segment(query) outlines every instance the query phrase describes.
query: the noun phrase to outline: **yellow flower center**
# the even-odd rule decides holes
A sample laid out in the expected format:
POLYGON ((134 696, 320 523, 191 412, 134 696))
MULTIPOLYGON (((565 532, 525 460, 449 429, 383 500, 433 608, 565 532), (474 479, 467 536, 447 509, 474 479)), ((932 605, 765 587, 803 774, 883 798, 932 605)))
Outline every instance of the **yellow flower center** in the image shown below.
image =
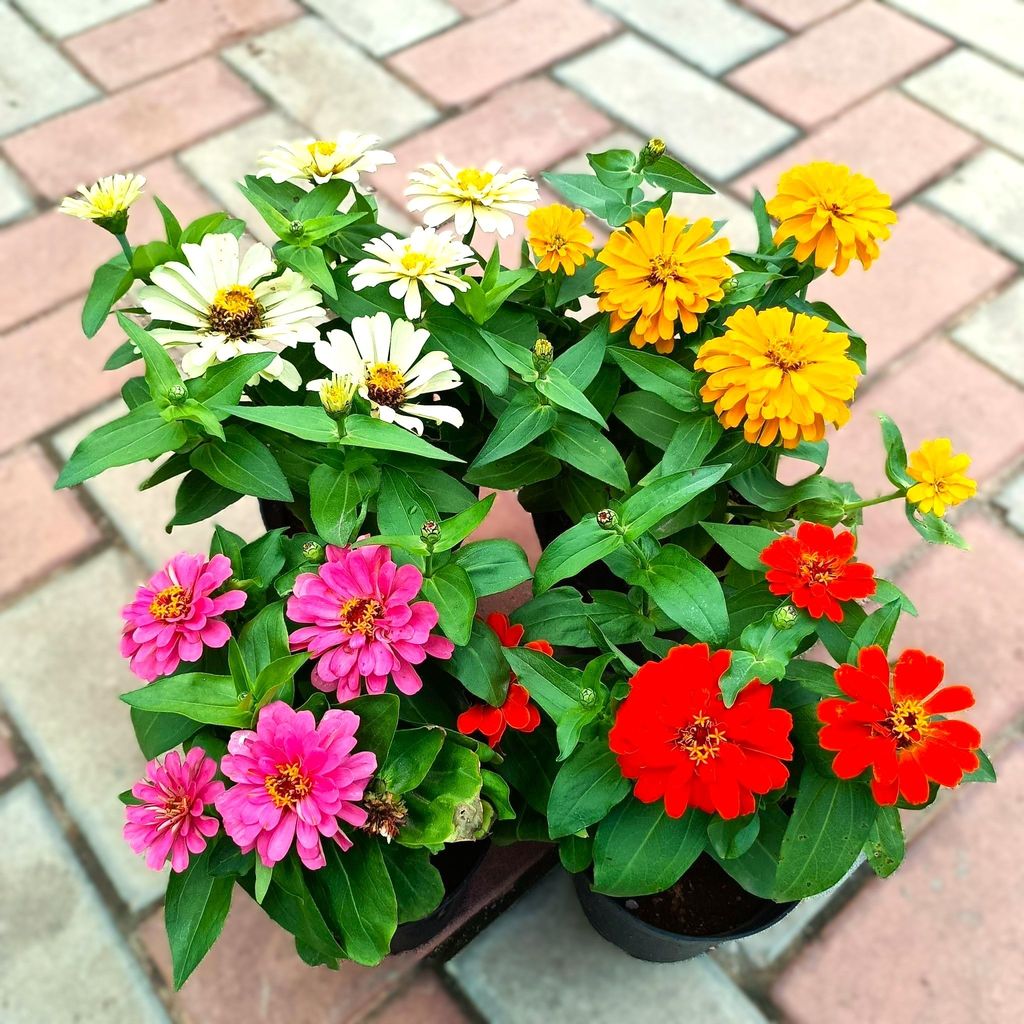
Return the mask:
POLYGON ((289 808, 310 793, 313 787, 313 781, 303 773, 300 766, 296 763, 276 765, 276 775, 268 775, 265 779, 265 789, 270 796, 275 806, 279 808, 289 808))
POLYGON ((383 612, 383 605, 374 598, 352 598, 345 602, 341 607, 339 614, 341 628, 349 634, 360 633, 367 637, 372 637, 378 616, 383 612))
POLYGON ((650 258, 650 273, 648 277, 648 283, 652 285, 663 284, 671 280, 677 279, 679 275, 679 269, 673 257, 658 254, 650 258))
POLYGON ((460 188, 465 191, 482 190, 493 181, 494 174, 472 167, 468 167, 459 171, 456 176, 456 180, 460 188))
POLYGON ((690 759, 699 764, 704 764, 718 755, 720 745, 726 738, 724 732, 718 723, 706 715, 698 714, 689 725, 679 731, 674 744, 687 752, 690 759))
POLYGON ((801 555, 800 575, 807 584, 827 584, 833 582, 838 576, 837 567, 833 558, 824 558, 814 553, 806 552, 801 555))
POLYGON ((766 356, 773 365, 785 372, 793 372, 801 369, 806 365, 807 361, 803 348, 791 338, 772 339, 766 350, 766 356))
POLYGON ((149 607, 150 614, 155 618, 161 621, 167 621, 181 618, 189 611, 190 601, 188 592, 179 585, 173 585, 159 592, 154 598, 149 607))
POLYGON ((891 714, 882 724, 896 741, 897 749, 905 749, 920 741, 927 730, 929 718, 921 704, 917 700, 905 699, 896 703, 891 714))
POLYGON ((311 156, 316 157, 320 156, 329 157, 335 153, 337 146, 336 142, 325 140, 316 140, 308 145, 307 148, 311 156))
POLYGON ((430 256, 424 253, 412 251, 408 251, 400 258, 401 266, 413 276, 416 277, 425 273, 432 265, 432 260, 430 256))
POLYGON ((369 368, 366 375, 366 383, 368 396, 371 401, 379 405, 396 408, 405 401, 405 380, 397 365, 391 362, 376 364, 369 368))
POLYGON ((234 339, 246 338, 255 330, 263 326, 263 310, 252 288, 238 283, 229 287, 221 288, 216 294, 207 314, 207 320, 211 329, 234 339))

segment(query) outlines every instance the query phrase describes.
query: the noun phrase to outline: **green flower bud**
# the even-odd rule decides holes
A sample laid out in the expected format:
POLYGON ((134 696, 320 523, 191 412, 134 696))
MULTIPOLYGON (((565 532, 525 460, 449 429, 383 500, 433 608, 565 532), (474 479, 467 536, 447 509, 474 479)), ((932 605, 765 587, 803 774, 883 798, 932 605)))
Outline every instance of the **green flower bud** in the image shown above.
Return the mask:
POLYGON ((637 170, 641 171, 656 162, 659 158, 665 154, 666 146, 664 140, 657 138, 652 138, 643 146, 639 153, 637 161, 637 170))
POLYGON ((325 554, 324 547, 318 542, 313 540, 304 542, 301 549, 303 556, 307 561, 319 563, 323 562, 325 554))
POLYGON ((174 405, 180 405, 184 403, 188 397, 188 391, 185 384, 180 382, 168 388, 166 395, 168 402, 174 405))
POLYGON ((304 235, 305 231, 304 223, 300 220, 294 220, 290 222, 289 227, 290 232, 293 236, 300 237, 304 235))
POLYGON ((533 347, 533 362, 534 368, 539 375, 544 375, 550 368, 553 362, 554 356, 554 352, 552 344, 546 338, 542 337, 537 339, 533 347))
POLYGON ((603 529, 610 530, 615 528, 618 522, 617 514, 613 510, 605 508, 597 512, 596 517, 597 524, 603 529))
POLYGON ((356 389, 356 385, 350 377, 335 374, 330 378, 326 379, 321 382, 319 393, 322 406, 329 416, 335 419, 343 418, 349 412, 356 389))
POLYGON ((441 532, 440 524, 433 520, 428 520, 421 525, 420 538, 425 545, 431 550, 440 538, 441 532))
POLYGON ((785 630, 793 627, 797 621, 798 617, 798 611, 791 605, 787 604, 780 607, 773 612, 772 619, 772 624, 778 629, 785 630))
POLYGON ((597 693, 592 687, 585 687, 580 691, 579 698, 579 703, 584 707, 592 707, 597 701, 597 693))
POLYGON ((735 278, 731 277, 721 282, 721 286, 724 293, 727 295, 735 291, 738 286, 735 278))

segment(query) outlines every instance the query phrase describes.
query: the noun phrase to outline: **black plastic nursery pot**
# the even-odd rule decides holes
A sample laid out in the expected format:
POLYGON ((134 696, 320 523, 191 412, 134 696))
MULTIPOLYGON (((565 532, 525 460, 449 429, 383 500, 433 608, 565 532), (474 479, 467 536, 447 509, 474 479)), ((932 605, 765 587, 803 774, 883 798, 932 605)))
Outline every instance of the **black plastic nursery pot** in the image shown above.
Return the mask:
POLYGON ((702 918, 715 930, 707 934, 686 934, 674 911, 674 888, 648 897, 628 898, 611 897, 592 890, 589 872, 574 875, 576 893, 585 915, 596 932, 603 938, 636 959, 661 963, 679 962, 700 956, 722 943, 745 938, 768 929, 794 910, 799 902, 777 903, 747 894, 709 857, 703 855, 677 884, 689 882, 688 921, 702 918), (655 918, 662 924, 671 924, 673 931, 643 919, 641 914, 655 918), (737 918, 734 924, 722 924, 729 917, 737 918))

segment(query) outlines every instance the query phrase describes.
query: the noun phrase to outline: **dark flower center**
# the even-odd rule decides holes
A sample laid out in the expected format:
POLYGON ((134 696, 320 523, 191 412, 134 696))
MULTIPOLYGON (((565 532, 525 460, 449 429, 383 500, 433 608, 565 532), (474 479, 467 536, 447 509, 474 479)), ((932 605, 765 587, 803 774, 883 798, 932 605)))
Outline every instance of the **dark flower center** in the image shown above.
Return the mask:
POLYGON ((890 714, 881 724, 895 741, 898 749, 905 749, 920 741, 930 719, 919 702, 907 699, 896 702, 890 714))
POLYGON ((405 380, 403 375, 396 364, 389 362, 376 364, 368 370, 366 377, 367 394, 370 400, 378 405, 394 408, 399 407, 405 400, 405 380))
POLYGON ((367 637, 372 637, 374 631, 376 620, 383 611, 383 605, 374 598, 352 598, 343 604, 339 613, 340 624, 343 630, 350 634, 358 632, 367 637))
POLYGON ((224 334, 231 339, 239 340, 247 337, 254 331, 263 326, 263 310, 252 288, 237 284, 218 291, 207 313, 207 320, 211 329, 224 334))
POLYGON ((674 741, 675 745, 686 752, 691 760, 699 764, 703 764, 717 756, 722 742, 726 739, 724 731, 718 722, 703 714, 697 714, 689 725, 679 730, 674 741))
POLYGON ((833 557, 820 555, 814 552, 804 552, 801 556, 800 577, 808 584, 817 584, 826 585, 834 581, 839 577, 841 567, 833 557))

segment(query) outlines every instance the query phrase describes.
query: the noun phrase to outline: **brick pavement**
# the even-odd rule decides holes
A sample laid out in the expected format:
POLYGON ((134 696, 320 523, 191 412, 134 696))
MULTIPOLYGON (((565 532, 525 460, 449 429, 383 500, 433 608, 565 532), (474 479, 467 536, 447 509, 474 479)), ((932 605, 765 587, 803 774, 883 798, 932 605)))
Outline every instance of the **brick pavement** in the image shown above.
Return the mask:
MULTIPOLYGON (((41 0, 0 0, 5 69, 0 86, 0 322, 7 386, 0 410, 0 515, 9 545, 0 555, 0 920, 27 922, 15 932, 0 926, 0 1017, 8 1024, 229 1020, 244 1006, 255 1019, 359 1021, 559 1020, 664 1020, 666 1003, 686 999, 696 1021, 961 1021, 1010 1022, 1020 1013, 1024 902, 1012 830, 1019 832, 1021 790, 1023 533, 1024 235, 1024 3, 1014 0, 564 0, 41 0), (900 642, 931 645, 979 695, 979 718, 1005 778, 999 788, 954 795, 930 812, 897 879, 863 885, 860 873, 765 942, 690 966, 649 968, 629 962, 581 928, 563 883, 554 878, 492 926, 445 969, 403 958, 374 971, 308 972, 240 899, 215 960, 177 997, 168 991, 157 901, 162 884, 120 846, 116 792, 132 781, 140 761, 127 721, 111 701, 125 679, 116 651, 116 610, 133 581, 177 543, 204 544, 205 526, 170 539, 161 531, 172 501, 167 489, 136 494, 139 473, 118 471, 74 493, 50 491, 58 464, 122 381, 97 372, 117 336, 109 327, 90 343, 78 335, 77 308, 96 264, 114 253, 106 235, 53 213, 54 200, 84 178, 138 169, 183 218, 223 205, 247 213, 230 182, 251 167, 257 149, 297 130, 360 129, 384 135, 400 161, 374 178, 399 219, 404 175, 421 158, 502 159, 531 169, 577 168, 588 147, 657 134, 719 188, 715 216, 735 216, 755 185, 770 190, 781 167, 816 157, 855 163, 893 194, 902 218, 875 269, 821 282, 817 290, 869 338, 874 360, 857 413, 835 445, 835 470, 873 488, 881 450, 871 410, 886 407, 912 442, 943 430, 974 455, 982 495, 956 519, 975 551, 925 550, 883 509, 863 533, 864 553, 905 582, 924 614, 901 627, 900 642), (549 967, 568 945, 575 949, 556 978, 549 967)), ((241 501, 222 518, 245 534, 259 529, 254 508, 241 501)), ((132 217, 135 238, 153 237, 159 221, 148 202, 132 217)))

